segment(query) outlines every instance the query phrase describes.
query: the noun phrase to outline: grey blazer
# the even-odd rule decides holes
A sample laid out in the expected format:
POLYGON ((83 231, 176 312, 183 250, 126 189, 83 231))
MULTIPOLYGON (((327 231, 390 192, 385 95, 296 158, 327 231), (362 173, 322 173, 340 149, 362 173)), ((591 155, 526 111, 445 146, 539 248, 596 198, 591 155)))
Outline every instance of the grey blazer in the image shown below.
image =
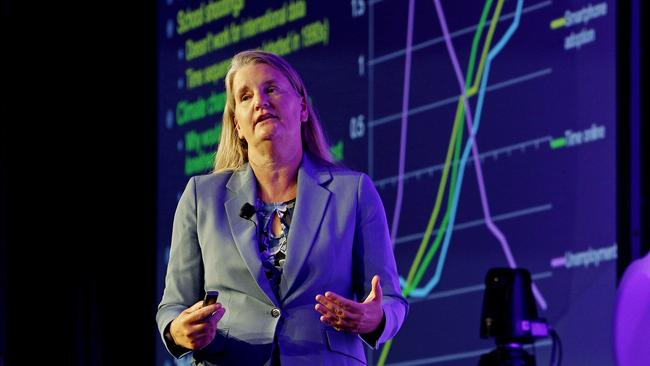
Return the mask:
POLYGON ((373 348, 396 335, 408 312, 408 304, 401 293, 383 205, 373 184, 367 175, 342 168, 325 166, 304 154, 299 172, 296 204, 288 236, 287 257, 280 283, 279 298, 272 291, 261 264, 257 244, 256 225, 238 215, 244 203, 254 203, 256 196, 256 179, 248 163, 240 170, 191 178, 178 204, 174 219, 170 257, 167 269, 165 289, 155 318, 164 343, 174 358, 190 353, 176 350, 166 343, 163 333, 172 320, 202 297, 206 290, 218 290, 220 303, 227 309, 219 323, 216 338, 204 349, 191 352, 195 364, 214 365, 269 365, 274 345, 278 346, 282 366, 303 365, 360 365, 366 363, 363 341, 373 348), (319 314, 314 310, 316 294, 333 291, 345 297, 362 301, 370 291, 373 274, 381 275, 385 321, 383 330, 374 340, 335 330, 319 322, 319 314))

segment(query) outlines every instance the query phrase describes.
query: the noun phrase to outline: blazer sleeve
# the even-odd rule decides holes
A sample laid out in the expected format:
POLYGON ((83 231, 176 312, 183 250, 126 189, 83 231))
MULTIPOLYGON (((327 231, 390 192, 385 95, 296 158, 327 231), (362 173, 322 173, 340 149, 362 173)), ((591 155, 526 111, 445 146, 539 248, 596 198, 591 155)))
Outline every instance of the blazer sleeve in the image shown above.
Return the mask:
POLYGON ((188 183, 178 203, 173 222, 170 257, 167 267, 164 292, 156 316, 157 325, 163 342, 172 356, 178 358, 190 353, 188 349, 174 347, 165 340, 165 332, 169 324, 183 311, 192 305, 201 298, 203 290, 203 262, 197 232, 197 198, 195 178, 193 176, 188 183))
POLYGON ((402 295, 392 246, 389 233, 385 211, 381 199, 370 178, 365 174, 361 174, 359 179, 354 251, 353 283, 355 294, 358 300, 364 299, 371 292, 371 280, 375 273, 379 275, 383 295, 382 300, 382 305, 384 312, 384 318, 378 330, 370 334, 360 336, 363 341, 374 349, 380 344, 395 336, 400 328, 408 312, 408 302, 402 295))

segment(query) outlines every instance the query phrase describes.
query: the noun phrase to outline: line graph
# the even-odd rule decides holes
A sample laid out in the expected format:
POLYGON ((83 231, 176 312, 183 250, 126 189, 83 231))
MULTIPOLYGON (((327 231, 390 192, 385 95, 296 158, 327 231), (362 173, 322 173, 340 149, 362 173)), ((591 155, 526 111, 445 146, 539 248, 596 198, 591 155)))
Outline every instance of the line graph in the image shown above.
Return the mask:
MULTIPOLYGON (((439 0, 434 0, 436 10, 449 56, 453 65, 460 91, 460 96, 454 125, 439 187, 431 218, 419 249, 406 279, 399 277, 404 296, 426 297, 440 281, 441 275, 453 230, 446 229, 448 225, 453 227, 456 215, 460 190, 468 157, 470 146, 472 150, 480 195, 486 226, 498 240, 511 268, 518 266, 505 236, 492 220, 483 177, 476 138, 491 63, 508 41, 518 26, 524 0, 518 0, 513 22, 494 48, 488 51, 503 5, 503 0, 497 3, 486 39, 473 86, 466 90, 466 83, 469 87, 473 69, 477 46, 492 0, 486 2, 473 44, 467 76, 464 82, 455 50, 453 46, 444 13, 439 0), (450 161, 454 147, 460 146, 462 135, 458 133, 461 115, 465 115, 469 135, 459 167, 454 165, 449 196, 454 198, 449 203, 451 214, 444 217, 440 226, 446 230, 440 230, 421 267, 420 262, 438 215, 449 171, 450 161), (421 288, 416 287, 438 248, 441 235, 445 231, 445 237, 434 276, 421 288), (468 98, 475 93, 480 82, 479 97, 476 120, 473 122, 468 98), (457 170, 460 170, 460 174, 456 180, 457 170)), ((405 135, 408 112, 408 102, 403 102, 398 183, 398 191, 391 234, 392 242, 395 243, 403 193, 405 135)), ((410 75, 410 60, 412 36, 414 4, 412 0, 409 4, 409 17, 408 22, 404 88, 404 100, 408 99, 408 81, 405 76, 410 75)), ((534 283, 533 290, 537 301, 542 309, 547 309, 546 301, 534 283)), ((383 347, 378 364, 383 366, 393 341, 389 341, 383 347)), ((456 149, 456 161, 458 149, 456 149)))
MULTIPOLYGON (((499 242, 511 268, 516 268, 517 265, 506 237, 503 233, 494 223, 491 216, 489 204, 485 190, 485 185, 475 136, 478 130, 485 94, 491 63, 503 48, 519 25, 523 3, 523 0, 518 0, 516 13, 513 22, 494 48, 488 52, 485 68, 485 77, 481 79, 481 85, 479 93, 477 112, 475 123, 472 122, 471 111, 466 93, 475 90, 476 81, 473 88, 466 91, 463 82, 460 67, 448 30, 444 14, 440 5, 440 0, 434 0, 445 38, 447 46, 456 74, 463 97, 467 125, 471 133, 461 160, 460 177, 456 183, 454 205, 452 209, 451 225, 453 225, 457 208, 457 202, 459 194, 470 145, 471 145, 481 198, 481 202, 487 226, 499 242)), ((544 311, 547 307, 547 303, 535 283, 533 283, 533 293, 539 305, 544 311)), ((442 252, 446 253, 452 230, 447 230, 442 252)), ((500 12, 504 1, 499 1, 495 13, 496 18, 500 12)), ((493 31, 492 26, 485 44, 490 42, 493 31)), ((480 79, 483 57, 482 58, 476 80, 480 79)), ((433 287, 436 282, 432 279, 425 288, 433 287)), ((439 257, 443 259, 443 254, 439 257)), ((439 271, 435 271, 438 276, 439 271)))
MULTIPOLYGON (((556 38, 560 48, 565 43, 558 31, 549 32, 549 23, 563 13, 564 4, 552 1, 535 2, 491 0, 458 3, 439 0, 404 2, 399 12, 397 3, 386 0, 370 4, 368 65, 369 83, 368 142, 368 169, 386 206, 403 294, 410 300, 418 325, 407 325, 407 338, 388 341, 377 354, 371 353, 371 364, 470 363, 479 340, 472 340, 472 321, 462 321, 462 347, 438 334, 433 324, 455 325, 448 316, 474 311, 461 301, 479 302, 483 287, 468 280, 478 278, 491 266, 522 266, 534 272, 533 292, 539 309, 557 319, 569 310, 568 299, 574 300, 566 274, 558 271, 586 267, 554 265, 566 246, 575 248, 570 253, 582 253, 602 241, 572 243, 574 223, 592 215, 564 201, 582 190, 570 178, 583 171, 579 160, 596 151, 604 154, 605 124, 597 113, 564 114, 584 106, 591 110, 599 109, 577 95, 594 93, 559 87, 566 79, 576 82, 589 73, 571 58, 555 53, 553 58, 535 50, 537 46, 548 52, 549 35, 556 38), (402 17, 398 32, 403 43, 386 47, 382 42, 390 33, 381 27, 396 16, 402 17), (416 350, 412 345, 414 334, 423 339, 435 339, 436 349, 416 350), (399 79, 401 90, 385 90, 399 80, 389 75, 408 75, 411 80, 399 79), (601 145, 585 147, 579 135, 601 145), (465 263, 479 266, 475 269, 464 268, 465 263), (430 316, 433 329, 425 329, 430 316), (521 185, 507 189, 508 184, 521 185)), ((606 180, 592 173, 594 179, 584 183, 599 182, 600 192, 607 192, 606 180)), ((595 319, 584 311, 566 317, 595 319)), ((570 11, 580 11, 580 4, 570 11)))

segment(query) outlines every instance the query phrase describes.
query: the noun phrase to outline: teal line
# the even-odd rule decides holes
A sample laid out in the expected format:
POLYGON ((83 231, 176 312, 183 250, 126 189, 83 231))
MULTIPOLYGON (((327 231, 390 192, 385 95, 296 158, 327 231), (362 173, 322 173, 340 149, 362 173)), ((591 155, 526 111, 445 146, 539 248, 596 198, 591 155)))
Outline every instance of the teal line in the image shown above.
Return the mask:
MULTIPOLYGON (((504 35, 488 54, 483 76, 480 87, 475 117, 471 133, 466 143, 460 164, 459 171, 459 175, 455 185, 452 209, 450 215, 449 227, 453 227, 456 215, 464 174, 466 164, 473 141, 479 127, 488 78, 492 61, 510 39, 515 31, 518 27, 522 11, 523 0, 518 0, 514 20, 504 35)), ((409 295, 412 297, 424 297, 428 295, 439 282, 440 280, 453 230, 447 230, 434 275, 425 286, 414 288, 409 295)))

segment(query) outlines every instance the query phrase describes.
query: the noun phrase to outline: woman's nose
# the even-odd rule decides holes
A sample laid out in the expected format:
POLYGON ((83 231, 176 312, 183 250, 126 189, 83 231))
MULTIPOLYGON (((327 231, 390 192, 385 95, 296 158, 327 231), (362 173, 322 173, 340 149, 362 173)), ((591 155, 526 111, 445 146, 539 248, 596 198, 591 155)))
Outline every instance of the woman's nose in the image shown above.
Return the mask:
POLYGON ((259 93, 255 100, 255 108, 258 109, 263 107, 267 107, 269 106, 268 97, 263 93, 259 93))

